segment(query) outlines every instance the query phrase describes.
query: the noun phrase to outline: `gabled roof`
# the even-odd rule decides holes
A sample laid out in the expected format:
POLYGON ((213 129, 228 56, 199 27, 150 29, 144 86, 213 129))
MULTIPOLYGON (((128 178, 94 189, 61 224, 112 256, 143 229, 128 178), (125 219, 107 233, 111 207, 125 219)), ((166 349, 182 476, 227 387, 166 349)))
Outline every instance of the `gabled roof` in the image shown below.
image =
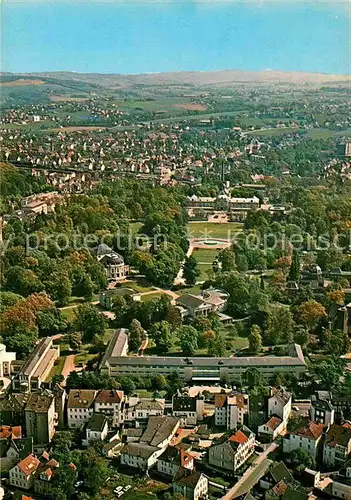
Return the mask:
POLYGON ((351 429, 342 425, 332 424, 327 432, 325 444, 331 447, 342 446, 347 447, 351 439, 351 429))
POLYGON ((183 294, 185 295, 181 296, 176 300, 177 304, 179 304, 183 305, 192 309, 195 309, 205 304, 206 302, 202 299, 197 296, 190 294, 183 294))
POLYGON ((35 457, 36 456, 30 455, 24 459, 17 464, 17 466, 21 471, 23 473, 27 476, 28 476, 35 472, 40 464, 40 461, 35 457))
POLYGON ((299 428, 295 432, 291 433, 299 436, 304 437, 311 439, 316 440, 320 437, 323 432, 325 428, 325 424, 317 423, 313 421, 312 421, 307 424, 307 426, 299 428))
POLYGON ((284 479, 288 482, 290 482, 293 478, 290 472, 287 468, 284 462, 278 462, 280 463, 275 463, 269 472, 276 483, 284 479))
POLYGON ((242 432, 239 429, 236 433, 229 438, 229 441, 232 442, 239 444, 243 444, 247 442, 248 441, 248 437, 242 432))
POLYGON ((105 414, 101 413, 94 413, 89 420, 87 425, 87 429, 97 432, 102 432, 106 425, 108 420, 105 414))
POLYGON ((195 489, 200 479, 204 474, 198 471, 194 471, 190 473, 188 469, 180 468, 178 472, 174 481, 176 484, 187 487, 188 488, 195 489))
POLYGON ((167 438, 174 433, 175 429, 179 423, 179 419, 174 417, 164 416, 151 416, 148 421, 147 427, 141 437, 140 440, 141 443, 145 443, 151 446, 158 446, 167 438))
POLYGON ((21 426, 13 426, 1 425, 0 428, 0 439, 8 438, 10 437, 13 439, 17 439, 21 438, 22 434, 22 430, 21 426))
POLYGON ((96 397, 95 402, 96 403, 113 403, 117 404, 121 402, 122 401, 124 396, 124 392, 122 391, 118 391, 114 389, 108 390, 101 389, 96 397))
POLYGON ((282 423, 282 419, 281 418, 276 416, 272 416, 264 425, 268 426, 270 429, 274 431, 282 423))
POLYGON ((85 408, 87 409, 91 407, 94 401, 96 392, 95 390, 85 389, 70 389, 69 393, 67 405, 68 408, 85 408))

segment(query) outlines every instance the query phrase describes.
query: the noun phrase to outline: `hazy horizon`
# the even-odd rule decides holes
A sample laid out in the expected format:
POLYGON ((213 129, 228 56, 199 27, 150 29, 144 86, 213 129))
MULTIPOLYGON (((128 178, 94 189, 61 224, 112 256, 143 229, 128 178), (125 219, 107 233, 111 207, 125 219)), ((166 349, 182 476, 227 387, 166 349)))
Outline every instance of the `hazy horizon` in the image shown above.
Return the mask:
POLYGON ((91 73, 131 75, 177 72, 238 71, 288 71, 344 75, 349 74, 349 15, 344 3, 322 2, 285 2, 275 3, 262 1, 222 2, 143 2, 49 2, 32 0, 28 2, 7 1, 2 4, 2 72, 24 73, 70 71, 78 73, 91 73))

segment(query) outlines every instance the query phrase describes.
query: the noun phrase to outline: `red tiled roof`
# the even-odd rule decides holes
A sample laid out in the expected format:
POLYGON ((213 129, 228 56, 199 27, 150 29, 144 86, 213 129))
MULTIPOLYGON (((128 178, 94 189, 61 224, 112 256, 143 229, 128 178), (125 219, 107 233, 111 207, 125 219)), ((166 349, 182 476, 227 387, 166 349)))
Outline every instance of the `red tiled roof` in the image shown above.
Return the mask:
POLYGON ((248 441, 248 437, 241 431, 239 429, 236 433, 229 438, 229 441, 235 442, 241 444, 243 444, 247 442, 248 441))
POLYGON ((40 465, 40 461, 35 457, 32 455, 30 455, 24 459, 17 464, 17 465, 23 473, 27 476, 28 476, 34 472, 35 472, 39 465, 40 465))
POLYGON ((227 395, 225 394, 216 394, 215 397, 215 406, 218 407, 223 407, 227 399, 227 395))
POLYGON ((282 419, 278 417, 274 416, 273 415, 265 425, 267 425, 270 429, 274 430, 282 423, 282 419))
POLYGON ((22 436, 22 431, 21 426, 11 426, 3 425, 1 426, 0 427, 0 439, 12 437, 10 438, 14 439, 20 439, 22 436))
POLYGON ((319 424, 315 422, 312 421, 308 423, 306 427, 303 427, 299 429, 294 433, 297 435, 303 437, 305 437, 316 440, 320 437, 322 433, 325 428, 324 424, 319 424))
POLYGON ((101 390, 98 394, 95 400, 96 403, 108 403, 106 402, 113 403, 119 403, 123 400, 124 393, 123 391, 111 390, 101 390))

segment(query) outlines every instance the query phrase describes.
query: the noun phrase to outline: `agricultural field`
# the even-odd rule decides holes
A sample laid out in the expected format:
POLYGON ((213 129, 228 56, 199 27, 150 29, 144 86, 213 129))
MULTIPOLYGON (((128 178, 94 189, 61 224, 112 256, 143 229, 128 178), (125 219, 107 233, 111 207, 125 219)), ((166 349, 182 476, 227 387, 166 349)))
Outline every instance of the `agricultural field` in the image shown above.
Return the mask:
POLYGON ((230 239, 231 235, 235 232, 239 231, 243 227, 242 223, 233 222, 223 223, 212 223, 205 221, 201 222, 188 222, 188 234, 190 238, 209 238, 230 239))

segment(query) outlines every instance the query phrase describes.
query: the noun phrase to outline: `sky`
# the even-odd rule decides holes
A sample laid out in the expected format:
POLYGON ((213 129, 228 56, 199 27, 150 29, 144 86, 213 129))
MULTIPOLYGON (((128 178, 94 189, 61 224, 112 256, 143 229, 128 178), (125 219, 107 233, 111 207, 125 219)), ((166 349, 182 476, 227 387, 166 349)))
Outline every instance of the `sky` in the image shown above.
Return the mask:
POLYGON ((149 0, 142 2, 109 0, 101 1, 71 1, 27 0, 20 2, 13 0, 2 0, 2 71, 15 72, 70 71, 96 73, 123 73, 127 74, 176 71, 202 71, 227 69, 304 71, 343 74, 349 73, 350 67, 349 46, 350 38, 349 15, 346 2, 328 1, 308 1, 282 0, 278 2, 263 0, 220 1, 216 0, 154 1, 149 0))

